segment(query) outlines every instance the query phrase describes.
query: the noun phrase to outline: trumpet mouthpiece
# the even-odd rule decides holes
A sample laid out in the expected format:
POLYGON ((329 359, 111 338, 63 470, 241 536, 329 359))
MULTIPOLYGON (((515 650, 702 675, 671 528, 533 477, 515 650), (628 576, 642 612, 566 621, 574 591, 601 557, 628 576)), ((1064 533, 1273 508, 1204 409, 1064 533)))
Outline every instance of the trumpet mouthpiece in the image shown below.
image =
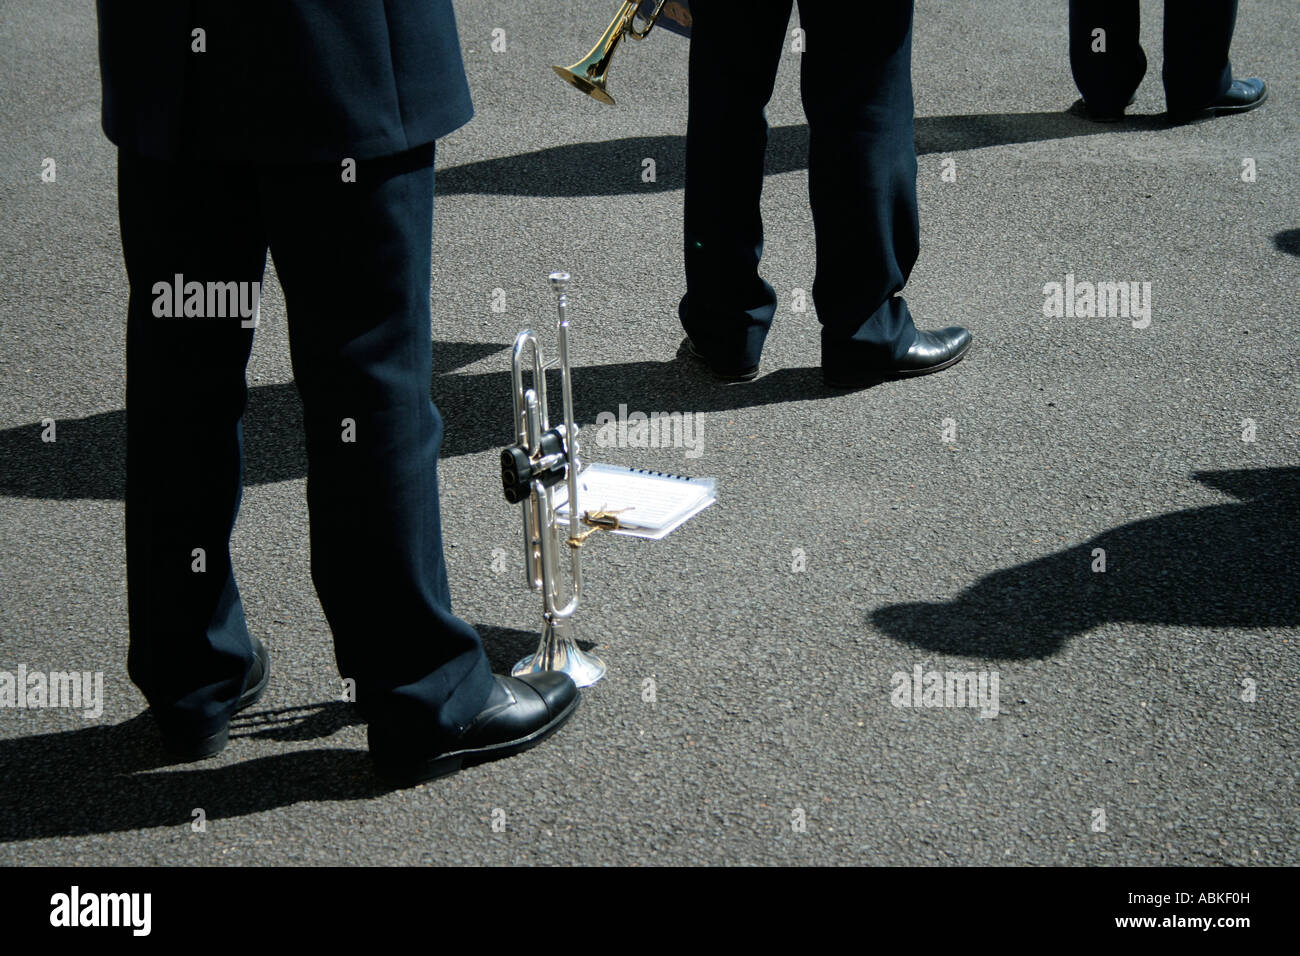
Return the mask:
POLYGON ((570 274, 566 272, 554 272, 549 275, 549 281, 556 294, 563 294, 567 292, 568 284, 570 280, 570 274))

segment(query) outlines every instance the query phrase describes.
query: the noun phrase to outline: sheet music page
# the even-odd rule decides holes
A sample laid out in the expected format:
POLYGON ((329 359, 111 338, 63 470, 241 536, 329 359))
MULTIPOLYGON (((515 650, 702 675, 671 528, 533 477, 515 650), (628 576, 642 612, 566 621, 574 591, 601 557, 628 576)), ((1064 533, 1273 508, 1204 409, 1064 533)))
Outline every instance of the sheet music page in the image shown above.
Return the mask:
MULTIPOLYGON (((640 472, 597 463, 584 470, 579 477, 579 498, 581 511, 616 511, 619 522, 626 526, 650 529, 663 529, 675 520, 713 495, 713 482, 660 474, 640 472)), ((562 484, 556 487, 556 505, 558 516, 567 520, 567 484, 562 484)))

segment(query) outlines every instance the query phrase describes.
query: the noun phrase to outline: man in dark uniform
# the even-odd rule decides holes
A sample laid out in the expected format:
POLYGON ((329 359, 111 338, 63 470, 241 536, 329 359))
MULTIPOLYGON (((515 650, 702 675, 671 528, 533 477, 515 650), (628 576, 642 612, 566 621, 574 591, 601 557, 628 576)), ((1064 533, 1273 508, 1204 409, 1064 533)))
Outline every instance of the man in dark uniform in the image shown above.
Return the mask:
MULTIPOLYGON (((800 0, 802 99, 810 130, 809 189, 816 236, 815 305, 820 323, 823 374, 828 385, 846 387, 938 371, 959 361, 970 347, 970 332, 960 327, 918 333, 901 292, 919 252, 911 65, 912 0, 879 0, 853 19, 838 5, 800 0)), ((684 230, 687 291, 678 310, 687 337, 682 347, 724 380, 748 380, 757 374, 761 350, 776 309, 776 292, 758 273, 763 239, 760 206, 767 128, 763 109, 771 98, 793 0, 760 0, 740 6, 715 0, 692 0, 684 230)))
MULTIPOLYGON (((1237 0, 1167 0, 1165 5, 1163 78, 1168 114, 1175 121, 1246 111, 1261 105, 1268 95, 1262 79, 1234 80, 1228 55, 1237 13, 1237 0)), ((1074 79, 1083 99, 1076 109, 1087 117, 1101 121, 1118 120, 1133 101, 1148 64, 1139 40, 1140 8, 1138 0, 1071 0, 1069 8, 1070 58, 1074 79)))
POLYGON ((378 772, 396 784, 412 783, 533 746, 569 719, 580 697, 568 676, 493 677, 476 631, 452 614, 441 536, 436 465, 443 423, 431 401, 430 284, 435 139, 468 122, 472 112, 450 0, 285 0, 270 4, 229 0, 98 0, 105 133, 119 148, 120 224, 128 279, 126 536, 130 635, 129 672, 146 697, 169 750, 180 759, 204 758, 225 748, 231 716, 260 698, 270 673, 265 647, 248 632, 230 561, 229 540, 241 496, 241 421, 255 318, 224 308, 223 289, 259 289, 269 248, 285 293, 295 380, 304 404, 313 580, 331 628, 341 675, 353 681, 378 772))

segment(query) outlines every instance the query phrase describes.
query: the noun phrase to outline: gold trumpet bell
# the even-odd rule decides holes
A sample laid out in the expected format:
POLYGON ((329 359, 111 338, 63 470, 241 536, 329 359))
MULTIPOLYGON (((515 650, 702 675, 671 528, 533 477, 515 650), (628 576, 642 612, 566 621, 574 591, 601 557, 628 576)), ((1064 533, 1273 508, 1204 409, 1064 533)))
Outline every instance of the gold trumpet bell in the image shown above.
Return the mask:
POLYGON ((638 30, 635 21, 641 0, 625 0, 612 22, 593 48, 585 58, 569 67, 553 66, 554 71, 568 83, 602 103, 614 106, 615 100, 606 90, 607 77, 611 59, 623 37, 629 35, 636 39, 642 39, 648 34, 664 5, 662 0, 658 4, 651 15, 645 19, 645 26, 638 30))
POLYGON ((557 65, 553 67, 555 73, 567 82, 584 93, 605 104, 614 105, 615 99, 606 91, 608 56, 593 60, 589 58, 566 68, 557 65))

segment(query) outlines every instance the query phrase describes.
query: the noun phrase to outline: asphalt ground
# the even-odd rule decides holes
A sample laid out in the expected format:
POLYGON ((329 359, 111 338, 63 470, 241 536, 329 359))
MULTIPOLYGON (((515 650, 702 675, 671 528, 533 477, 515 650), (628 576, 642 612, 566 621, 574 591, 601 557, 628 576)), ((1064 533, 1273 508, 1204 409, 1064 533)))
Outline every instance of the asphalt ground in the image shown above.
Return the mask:
MULTIPOLYGON (((540 600, 521 585, 518 511, 500 498, 496 451, 510 439, 509 343, 523 326, 552 327, 547 272, 570 271, 578 414, 667 411, 699 415, 703 448, 592 448, 593 459, 717 478, 719 502, 661 542, 603 539, 586 548, 582 633, 610 665, 569 725, 542 748, 414 789, 383 793, 371 776, 363 727, 342 702, 329 631, 310 583, 301 414, 290 370, 283 299, 270 271, 249 374, 245 494, 232 550, 250 627, 269 647, 274 675, 263 702, 236 720, 231 747, 210 762, 167 765, 140 695, 128 680, 123 525, 125 279, 116 217, 115 148, 102 136, 94 17, 84 2, 0 3, 4 111, 0 111, 0 670, 103 672, 103 713, 94 719, 63 709, 0 709, 0 864, 1295 864, 1300 493, 1296 323, 1300 277, 1297 13, 1285 0, 1243 4, 1232 52, 1237 75, 1267 78, 1270 102, 1250 114, 1173 127, 1163 119, 1159 3, 1142 3, 1150 69, 1127 121, 1100 126, 1072 116, 1064 3, 920 0, 914 48, 922 251, 906 293, 921 328, 963 323, 976 337, 970 357, 947 373, 845 393, 821 385, 816 312, 792 309, 814 270, 797 53, 787 49, 772 103, 764 271, 782 299, 756 382, 722 387, 677 360, 687 44, 663 33, 619 52, 610 83, 619 105, 607 108, 562 85, 549 68, 581 57, 615 12, 613 2, 456 2, 477 118, 439 143, 433 270, 435 398, 448 426, 441 465, 443 519, 455 610, 478 627, 498 670, 532 649, 540 600), (1044 285, 1076 280, 1150 282, 1152 319, 1045 317, 1044 285), (997 676, 997 716, 967 707, 897 707, 914 668, 997 676), (57 442, 39 440, 43 418, 57 421, 57 442), (41 181, 44 158, 56 159, 56 181, 41 181)), ((845 22, 845 56, 871 19, 865 9, 845 22)))

